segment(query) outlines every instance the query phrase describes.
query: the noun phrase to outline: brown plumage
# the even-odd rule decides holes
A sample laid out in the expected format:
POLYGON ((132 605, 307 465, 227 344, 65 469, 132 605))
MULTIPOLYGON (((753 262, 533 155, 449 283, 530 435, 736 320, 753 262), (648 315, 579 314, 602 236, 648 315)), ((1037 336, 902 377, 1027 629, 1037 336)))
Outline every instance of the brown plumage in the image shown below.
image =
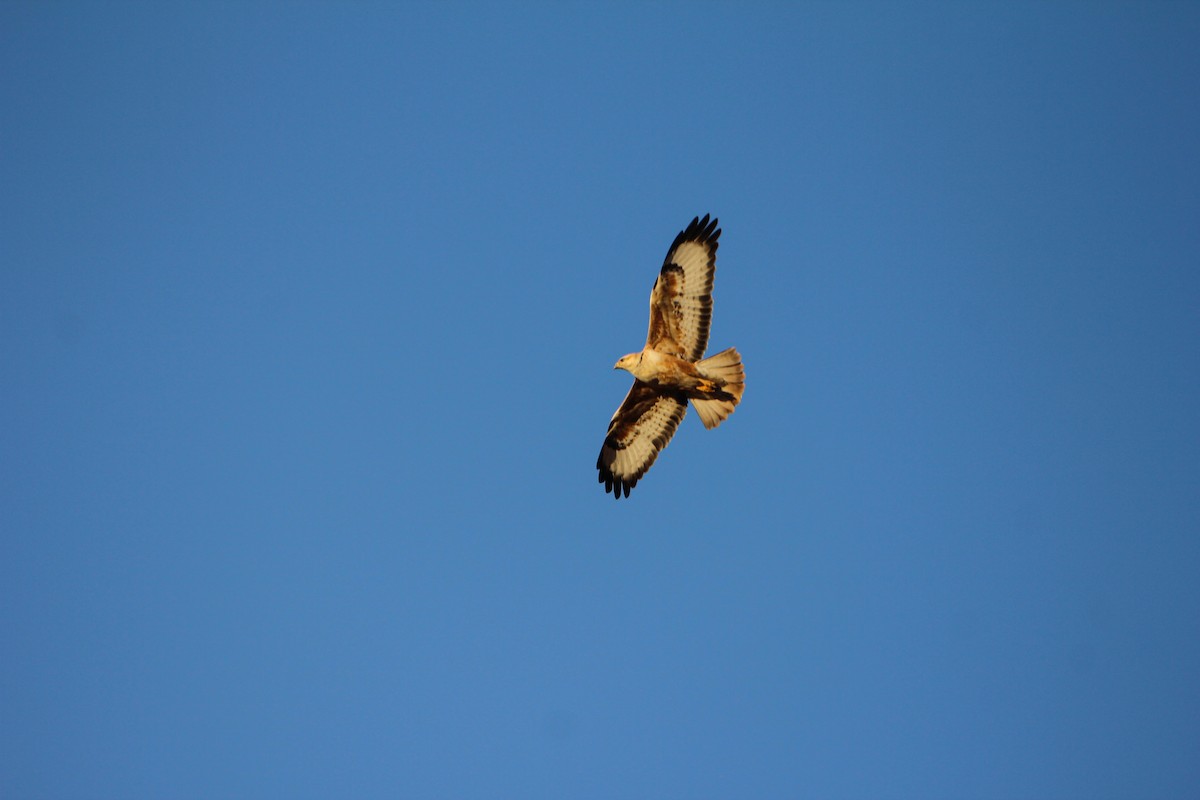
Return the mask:
POLYGON ((739 354, 732 347, 705 360, 704 355, 707 346, 712 312, 712 291, 719 235, 718 219, 696 218, 675 237, 651 293, 648 338, 642 351, 623 356, 614 367, 629 371, 636 380, 612 419, 597 464, 600 482, 617 498, 627 496, 672 438, 691 401, 706 428, 713 429, 731 414, 744 393, 744 372, 739 354))

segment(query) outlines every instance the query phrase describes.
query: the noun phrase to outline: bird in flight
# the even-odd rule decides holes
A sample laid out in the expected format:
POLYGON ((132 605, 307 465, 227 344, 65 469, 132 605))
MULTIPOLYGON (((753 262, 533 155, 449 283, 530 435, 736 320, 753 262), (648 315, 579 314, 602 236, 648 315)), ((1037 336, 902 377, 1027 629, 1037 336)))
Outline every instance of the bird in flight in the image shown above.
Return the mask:
POLYGON ((674 239, 651 293, 649 332, 643 350, 620 357, 613 369, 623 369, 635 376, 632 388, 612 418, 597 463, 599 481, 615 498, 626 497, 666 447, 685 414, 690 399, 706 429, 715 428, 733 412, 744 392, 744 372, 740 355, 733 347, 703 359, 708 342, 713 303, 712 292, 719 235, 718 220, 707 215, 695 219, 674 239))

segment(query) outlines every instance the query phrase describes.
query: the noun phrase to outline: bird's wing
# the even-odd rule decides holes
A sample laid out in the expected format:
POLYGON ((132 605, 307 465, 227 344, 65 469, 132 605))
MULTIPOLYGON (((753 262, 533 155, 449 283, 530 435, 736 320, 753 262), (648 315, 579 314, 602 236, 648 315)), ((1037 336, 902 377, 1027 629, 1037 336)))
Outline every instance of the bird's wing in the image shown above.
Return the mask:
POLYGON ((627 396, 612 418, 597 463, 599 482, 604 483, 607 492, 612 492, 615 498, 628 497, 630 491, 655 461, 659 452, 666 447, 687 410, 687 397, 661 391, 636 380, 627 396))
POLYGON ((720 233, 717 219, 705 215, 702 219, 696 218, 677 236, 668 253, 652 291, 650 302, 650 320, 647 345, 657 350, 670 353, 689 361, 697 361, 703 357, 708 341, 713 303, 712 290, 715 271, 715 259, 720 233))

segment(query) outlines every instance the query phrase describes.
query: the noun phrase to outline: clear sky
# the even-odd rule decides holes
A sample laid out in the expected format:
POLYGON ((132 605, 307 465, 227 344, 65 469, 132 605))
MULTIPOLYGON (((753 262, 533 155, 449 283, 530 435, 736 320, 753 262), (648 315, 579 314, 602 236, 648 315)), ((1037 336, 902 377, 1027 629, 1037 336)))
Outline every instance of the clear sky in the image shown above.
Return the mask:
POLYGON ((0 796, 13 798, 310 797, 467 798, 1181 798, 1200 785, 1200 6, 1188 3, 681 4, 7 3, 0 11, 0 796), (722 220, 711 351, 738 346, 748 369, 746 400, 719 430, 705 431, 693 413, 627 502, 606 496, 593 468, 607 422, 630 384, 611 364, 644 343, 649 290, 671 239, 695 214, 722 220))

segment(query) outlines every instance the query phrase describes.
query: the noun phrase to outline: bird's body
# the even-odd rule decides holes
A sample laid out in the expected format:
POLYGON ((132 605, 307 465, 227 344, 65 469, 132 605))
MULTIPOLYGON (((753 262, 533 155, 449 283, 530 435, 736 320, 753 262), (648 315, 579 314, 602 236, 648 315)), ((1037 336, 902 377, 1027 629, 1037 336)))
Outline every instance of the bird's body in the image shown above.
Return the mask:
POLYGON ((667 352, 662 352, 648 346, 641 351, 624 356, 617 363, 614 368, 624 369, 632 374, 637 380, 662 388, 675 388, 683 390, 695 388, 700 379, 699 371, 694 364, 667 352))
POLYGON ((708 375, 699 364, 682 359, 670 353, 660 351, 648 346, 641 351, 624 356, 617 363, 614 368, 624 369, 632 374, 637 380, 654 388, 666 391, 677 390, 691 399, 712 399, 712 395, 720 392, 728 382, 719 377, 708 375))
POLYGON ((739 355, 733 347, 704 359, 711 318, 713 281, 718 237, 717 219, 701 218, 697 218, 675 238, 651 293, 650 324, 644 349, 622 357, 614 367, 628 371, 636 378, 628 395, 612 418, 598 461, 599 479, 615 497, 627 496, 671 439, 691 400, 706 428, 714 428, 734 411, 744 392, 744 372, 739 355))

